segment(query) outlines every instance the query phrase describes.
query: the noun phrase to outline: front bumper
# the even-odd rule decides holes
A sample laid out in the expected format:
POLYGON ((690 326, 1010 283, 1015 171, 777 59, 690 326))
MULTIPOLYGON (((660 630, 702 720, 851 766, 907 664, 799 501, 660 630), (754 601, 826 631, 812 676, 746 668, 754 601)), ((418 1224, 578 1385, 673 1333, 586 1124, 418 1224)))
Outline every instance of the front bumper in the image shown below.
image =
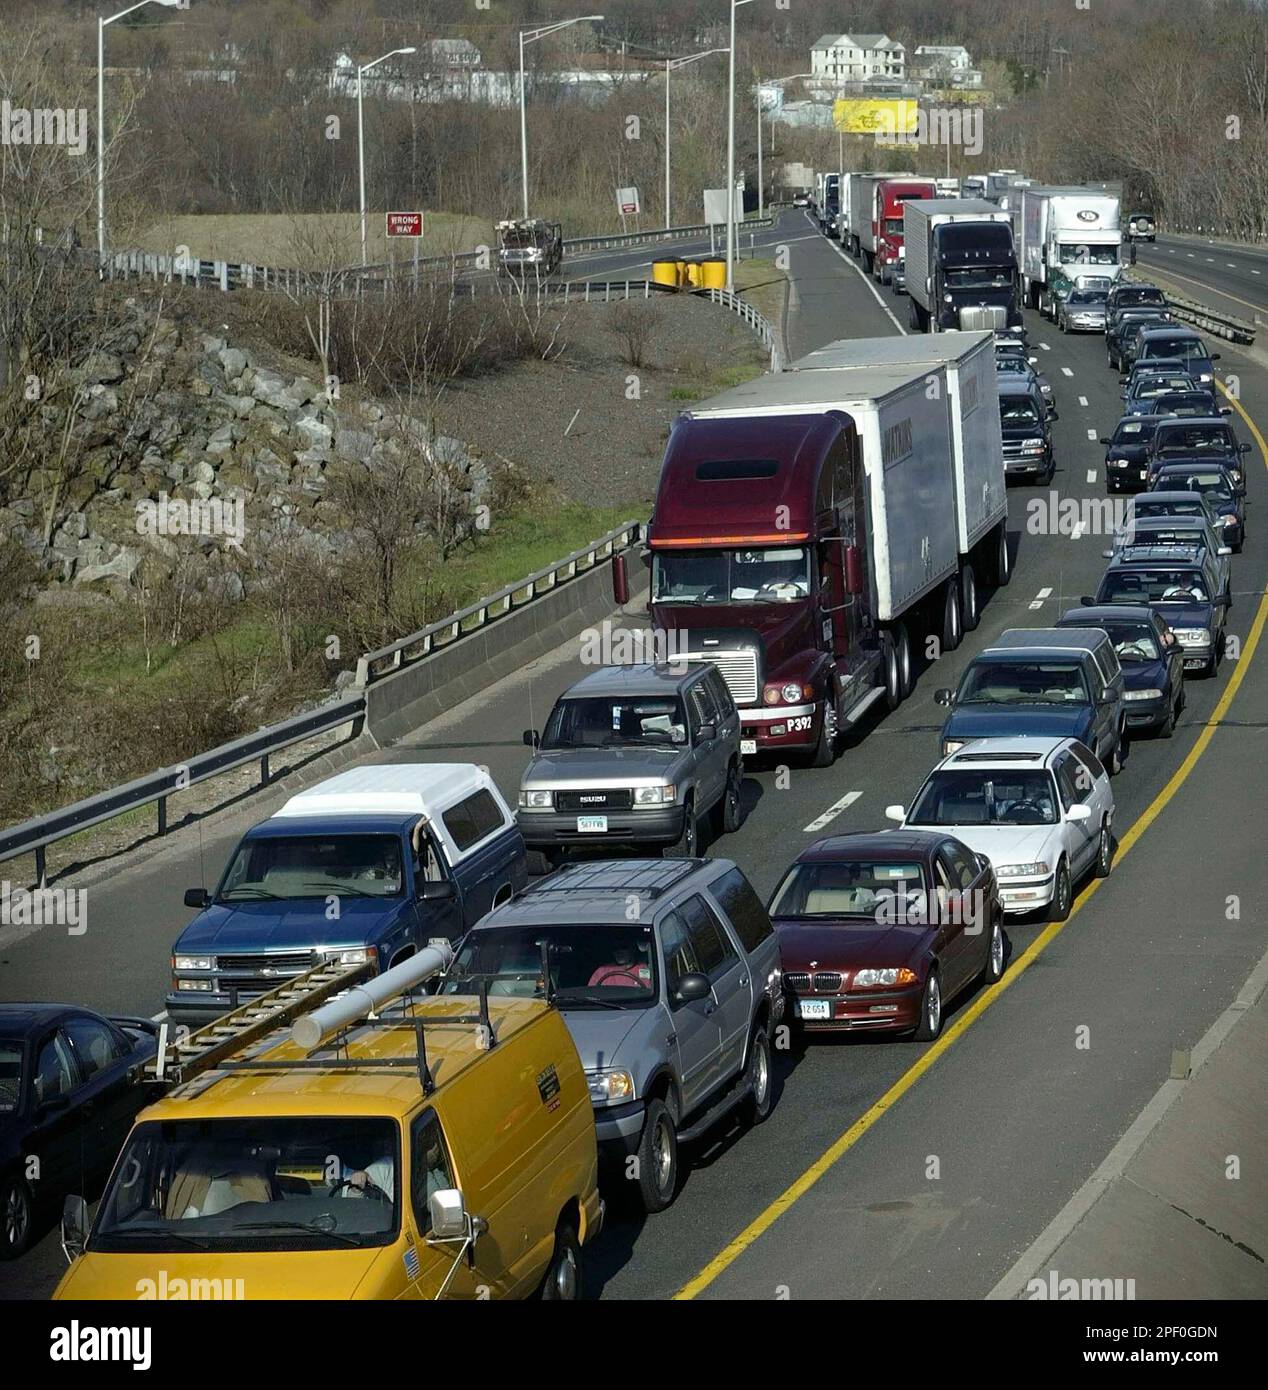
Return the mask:
POLYGON ((1049 905, 1054 897, 1055 875, 1051 874, 1044 878, 1013 881, 1001 879, 999 889, 1000 898, 1006 914, 1019 915, 1032 912, 1049 905))
POLYGON ((1038 476, 1046 473, 1048 465, 1047 455, 1041 453, 1036 455, 1023 455, 1015 454, 1011 455, 1006 453, 1004 457, 1006 477, 1019 476, 1038 476))
POLYGON ((559 846, 576 846, 598 844, 630 844, 669 845, 681 839, 684 827, 685 813, 683 805, 603 811, 608 828, 601 832, 578 831, 578 813, 572 812, 546 811, 518 812, 517 824, 528 847, 539 850, 559 846))
POLYGON ((830 994, 789 992, 789 1019, 796 1028, 806 1033, 864 1030, 876 1032, 913 1030, 919 1023, 923 984, 918 984, 898 990, 874 990, 830 994), (828 1018, 802 1017, 802 1005, 827 1005, 828 1018))
POLYGON ((817 743, 822 715, 820 702, 783 706, 757 706, 740 709, 741 727, 741 753, 749 756, 768 750, 811 748, 817 743))
POLYGON ((1147 465, 1142 462, 1138 463, 1128 460, 1115 460, 1106 462, 1106 475, 1107 487, 1112 491, 1124 491, 1139 492, 1147 487, 1147 465))
MULTIPOLYGON (((165 1009, 170 1022, 196 1029, 216 1021, 237 1006, 227 994, 217 994, 203 993, 196 996, 189 993, 169 993, 164 998, 165 1009)), ((239 1002, 247 1004, 252 996, 244 995, 239 1002)))
POLYGON ((1126 720, 1129 729, 1148 729, 1160 726, 1170 717, 1171 700, 1167 695, 1146 701, 1133 701, 1126 704, 1127 713, 1126 720))
POLYGON ((1203 670, 1212 666, 1216 649, 1214 641, 1202 645, 1181 643, 1183 655, 1184 670, 1203 670))
POLYGON ((637 1100, 624 1105, 594 1109, 596 1136, 602 1159, 623 1158, 637 1151, 643 1128, 646 1106, 645 1100, 637 1100))

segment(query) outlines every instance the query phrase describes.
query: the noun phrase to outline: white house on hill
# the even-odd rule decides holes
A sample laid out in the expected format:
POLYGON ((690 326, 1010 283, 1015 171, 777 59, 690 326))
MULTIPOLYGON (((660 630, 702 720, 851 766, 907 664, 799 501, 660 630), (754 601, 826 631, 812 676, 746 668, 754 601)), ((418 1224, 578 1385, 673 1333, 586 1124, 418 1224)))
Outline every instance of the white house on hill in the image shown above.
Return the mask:
POLYGON ((811 72, 816 77, 837 81, 858 81, 876 77, 901 79, 905 76, 906 56, 905 46, 883 34, 825 34, 813 46, 811 52, 811 72))

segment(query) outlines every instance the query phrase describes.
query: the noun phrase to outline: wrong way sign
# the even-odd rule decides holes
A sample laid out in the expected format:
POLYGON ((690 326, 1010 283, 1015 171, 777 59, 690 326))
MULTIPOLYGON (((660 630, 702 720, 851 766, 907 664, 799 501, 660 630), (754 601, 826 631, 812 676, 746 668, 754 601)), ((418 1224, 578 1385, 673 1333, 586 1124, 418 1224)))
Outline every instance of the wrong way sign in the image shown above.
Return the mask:
POLYGON ((424 213, 420 211, 412 212, 399 211, 386 213, 386 237, 422 238, 424 232, 424 213))

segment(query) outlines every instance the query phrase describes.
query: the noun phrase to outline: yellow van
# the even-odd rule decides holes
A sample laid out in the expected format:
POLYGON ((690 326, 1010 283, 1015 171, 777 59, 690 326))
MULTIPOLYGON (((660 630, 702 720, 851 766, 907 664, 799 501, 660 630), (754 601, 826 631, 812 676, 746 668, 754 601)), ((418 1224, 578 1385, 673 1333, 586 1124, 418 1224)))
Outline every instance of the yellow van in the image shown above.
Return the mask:
POLYGON ((582 1248, 602 1227, 592 1103, 578 1054, 561 1015, 542 1001, 481 992, 477 999, 406 994, 448 962, 445 943, 349 990, 348 980, 368 972, 320 966, 171 1049, 178 1084, 139 1116, 111 1176, 89 1234, 82 1199, 68 1198, 62 1236, 72 1263, 54 1295, 60 1299, 379 1299, 576 1298, 580 1292, 582 1248))

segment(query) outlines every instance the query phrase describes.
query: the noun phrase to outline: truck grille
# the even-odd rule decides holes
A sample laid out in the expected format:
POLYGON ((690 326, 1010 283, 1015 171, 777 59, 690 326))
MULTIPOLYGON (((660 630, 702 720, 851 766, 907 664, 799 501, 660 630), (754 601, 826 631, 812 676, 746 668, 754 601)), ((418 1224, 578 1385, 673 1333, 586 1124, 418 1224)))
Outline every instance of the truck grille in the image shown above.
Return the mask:
POLYGON ((627 788, 587 791, 560 791, 555 793, 556 810, 581 813, 631 809, 633 802, 633 792, 627 788))
POLYGON ((218 988, 223 992, 236 991, 247 996, 265 992, 318 964, 319 954, 313 950, 217 955, 218 988))
POLYGON ((757 653, 750 649, 726 651, 687 652, 687 661, 707 661, 713 663, 720 671, 737 705, 751 705, 757 703, 758 695, 757 653))
POLYGON ((1001 306, 966 306, 959 310, 960 328, 964 330, 1001 331, 1007 327, 1007 310, 1001 306))

